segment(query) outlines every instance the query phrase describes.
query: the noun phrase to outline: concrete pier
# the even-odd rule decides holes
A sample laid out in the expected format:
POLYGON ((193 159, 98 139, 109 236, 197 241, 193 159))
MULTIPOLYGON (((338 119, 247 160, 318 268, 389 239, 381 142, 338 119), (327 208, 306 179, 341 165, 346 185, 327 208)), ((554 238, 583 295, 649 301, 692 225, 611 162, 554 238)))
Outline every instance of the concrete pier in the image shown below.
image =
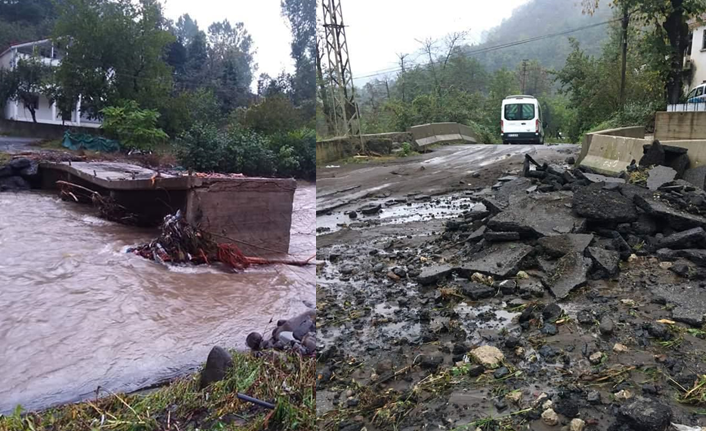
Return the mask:
POLYGON ((113 199, 131 212, 142 215, 158 225, 165 215, 181 210, 185 215, 188 221, 213 234, 218 241, 235 243, 244 253, 254 256, 269 256, 288 252, 289 247, 292 210, 296 181, 292 179, 239 177, 231 178, 203 178, 194 176, 159 173, 149 169, 129 164, 109 162, 40 163, 43 188, 56 189, 58 179, 81 185, 113 199))

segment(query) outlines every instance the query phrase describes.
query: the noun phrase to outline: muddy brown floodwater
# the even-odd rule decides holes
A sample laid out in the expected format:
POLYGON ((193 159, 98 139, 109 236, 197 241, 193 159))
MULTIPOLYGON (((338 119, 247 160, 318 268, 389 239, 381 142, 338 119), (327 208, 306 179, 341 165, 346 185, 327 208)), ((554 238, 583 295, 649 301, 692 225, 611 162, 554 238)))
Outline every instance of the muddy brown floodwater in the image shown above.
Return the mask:
MULTIPOLYGON (((202 267, 167 268, 126 252, 127 248, 155 237, 157 232, 118 225, 96 218, 90 208, 60 201, 53 193, 0 194, 0 413, 6 413, 20 404, 26 409, 31 410, 94 396, 99 385, 104 391, 131 391, 186 373, 202 363, 214 344, 243 350, 246 335, 253 330, 264 332, 274 327, 271 322, 306 310, 305 303, 316 304, 315 268, 276 266, 255 268, 241 274, 227 273, 218 268, 202 267)), ((315 253, 315 185, 300 183, 295 197, 290 254, 306 259, 315 253)))

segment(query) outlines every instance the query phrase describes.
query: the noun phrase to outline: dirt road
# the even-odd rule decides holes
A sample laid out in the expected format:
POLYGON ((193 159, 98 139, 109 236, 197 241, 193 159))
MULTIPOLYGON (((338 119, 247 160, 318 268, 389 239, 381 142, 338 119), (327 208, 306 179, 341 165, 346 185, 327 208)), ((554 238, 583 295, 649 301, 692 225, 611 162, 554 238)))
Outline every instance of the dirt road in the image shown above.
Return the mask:
POLYGON ((705 332, 700 327, 706 296, 706 265, 700 250, 656 252, 664 238, 684 228, 670 228, 667 219, 652 220, 640 211, 641 221, 629 223, 587 220, 577 216, 574 197, 589 189, 611 198, 603 205, 590 204, 586 210, 610 213, 619 220, 620 203, 636 217, 636 195, 651 192, 629 183, 620 192, 600 181, 594 184, 578 169, 572 169, 563 161, 579 152, 578 146, 454 146, 438 148, 432 153, 380 163, 353 164, 320 169, 317 181, 317 322, 319 348, 316 397, 319 429, 349 431, 372 430, 518 430, 585 429, 604 431, 666 431, 670 423, 706 426, 697 406, 706 405, 706 392, 694 386, 706 387, 705 332), (524 154, 556 166, 565 178, 557 185, 540 176, 523 176, 524 154), (668 254, 687 254, 699 264, 676 261, 668 254), (476 351, 480 346, 490 350, 490 358, 476 351), (561 291, 562 283, 569 284, 570 295, 561 291))

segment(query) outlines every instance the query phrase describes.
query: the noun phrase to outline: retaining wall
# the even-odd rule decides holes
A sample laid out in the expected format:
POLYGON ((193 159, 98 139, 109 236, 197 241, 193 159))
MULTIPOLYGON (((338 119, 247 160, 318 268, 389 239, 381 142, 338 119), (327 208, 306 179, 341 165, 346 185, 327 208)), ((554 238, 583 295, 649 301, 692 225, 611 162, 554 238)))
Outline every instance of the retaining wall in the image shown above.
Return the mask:
POLYGON ((662 141, 665 140, 695 140, 706 139, 706 112, 655 112, 655 139, 662 141))
POLYGON ((96 135, 100 135, 100 129, 79 127, 71 127, 51 124, 33 123, 0 119, 0 135, 6 135, 16 137, 24 137, 44 139, 58 139, 62 138, 66 130, 70 130, 74 132, 96 135))
MULTIPOLYGON (((360 151, 361 139, 358 137, 341 137, 318 141, 316 144, 316 159, 317 165, 323 164, 347 158, 356 154, 360 151)), ((370 134, 361 135, 367 151, 372 151, 383 155, 390 154, 394 143, 410 142, 414 139, 411 134, 407 132, 390 132, 392 133, 370 134)))

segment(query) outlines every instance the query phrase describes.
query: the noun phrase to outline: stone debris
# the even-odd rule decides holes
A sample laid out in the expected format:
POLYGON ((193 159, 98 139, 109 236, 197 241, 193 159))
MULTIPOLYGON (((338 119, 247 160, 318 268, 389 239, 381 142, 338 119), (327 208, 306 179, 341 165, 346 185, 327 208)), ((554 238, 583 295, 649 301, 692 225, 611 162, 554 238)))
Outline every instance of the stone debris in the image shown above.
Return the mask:
POLYGON ((474 349, 470 353, 471 357, 477 362, 487 368, 492 369, 497 367, 501 364, 504 359, 504 354, 497 347, 486 345, 474 349))
POLYGON ((647 183, 647 189, 655 191, 663 185, 672 181, 677 177, 677 171, 669 167, 663 166, 656 166, 649 170, 648 174, 647 183))

